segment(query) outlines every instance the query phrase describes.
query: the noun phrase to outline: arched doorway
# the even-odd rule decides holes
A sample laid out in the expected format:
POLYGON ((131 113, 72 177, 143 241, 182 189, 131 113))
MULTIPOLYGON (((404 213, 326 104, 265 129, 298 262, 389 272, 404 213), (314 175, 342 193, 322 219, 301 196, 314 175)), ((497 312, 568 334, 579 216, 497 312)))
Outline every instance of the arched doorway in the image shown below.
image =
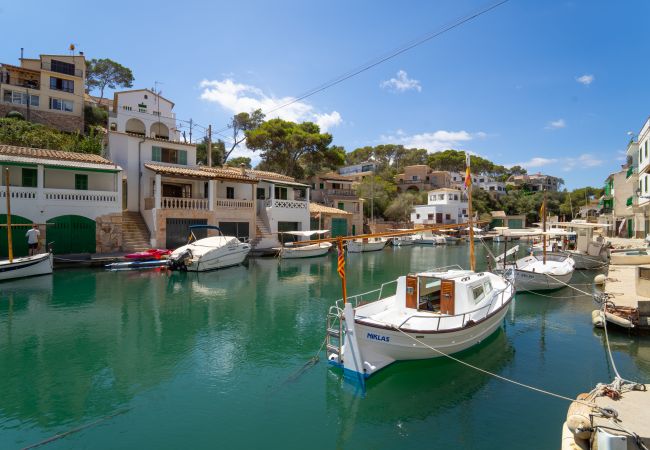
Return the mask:
POLYGON ((131 118, 126 121, 125 127, 125 131, 128 133, 136 134, 140 135, 145 136, 146 132, 146 128, 144 124, 141 120, 135 118, 131 118))
POLYGON ((47 242, 51 244, 54 254, 85 253, 95 253, 96 249, 96 222, 83 216, 73 215, 63 215, 48 220, 47 237, 47 242))
POLYGON ((169 128, 164 124, 160 122, 155 122, 157 123, 152 124, 150 131, 150 136, 153 137, 163 139, 169 139, 169 128))
MULTIPOLYGON (((11 219, 12 224, 25 224, 25 226, 16 227, 12 225, 12 240, 13 254, 15 257, 26 256, 28 255, 28 249, 27 240, 25 236, 26 231, 31 227, 32 221, 24 217, 12 214, 11 219)), ((7 227, 0 227, 0 257, 8 257, 7 227)), ((7 214, 0 214, 0 224, 7 224, 7 214)))

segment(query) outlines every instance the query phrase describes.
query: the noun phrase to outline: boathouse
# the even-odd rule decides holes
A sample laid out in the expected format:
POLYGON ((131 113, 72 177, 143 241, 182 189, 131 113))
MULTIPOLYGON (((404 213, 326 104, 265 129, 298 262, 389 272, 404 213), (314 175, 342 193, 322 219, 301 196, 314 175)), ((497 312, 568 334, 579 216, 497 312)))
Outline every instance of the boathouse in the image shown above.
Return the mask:
MULTIPOLYGON (((49 242, 54 252, 60 254, 106 252, 119 250, 122 244, 121 167, 98 155, 92 154, 4 145, 0 145, 0 167, 2 174, 0 197, 0 223, 7 224, 5 169, 9 168, 12 223, 26 225, 14 229, 13 249, 16 256, 24 256, 28 253, 25 231, 34 223, 40 224, 40 251, 44 250, 49 242)), ((0 256, 7 256, 7 227, 0 227, 0 256)))

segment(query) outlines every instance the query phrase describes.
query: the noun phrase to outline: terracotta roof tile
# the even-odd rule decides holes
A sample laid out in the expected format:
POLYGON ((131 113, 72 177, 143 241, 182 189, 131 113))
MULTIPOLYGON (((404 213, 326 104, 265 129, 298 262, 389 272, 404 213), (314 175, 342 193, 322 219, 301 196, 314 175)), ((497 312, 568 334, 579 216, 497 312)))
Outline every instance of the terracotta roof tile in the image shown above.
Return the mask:
POLYGON ((256 178, 263 179, 272 179, 282 181, 296 182, 295 178, 289 176, 276 173, 272 172, 249 169, 246 169, 247 174, 256 178))
POLYGON ((240 169, 224 167, 225 168, 215 167, 202 167, 202 170, 212 173, 216 178, 229 179, 233 179, 255 183, 259 180, 248 173, 242 174, 240 169))
POLYGON ((218 168, 197 166, 189 167, 173 166, 151 163, 145 163, 146 168, 162 175, 179 176, 208 179, 219 179, 234 180, 252 183, 257 183, 256 179, 243 175, 238 170, 226 170, 218 168))
POLYGON ((64 151, 47 149, 42 149, 0 144, 0 155, 56 160, 80 162, 97 164, 114 165, 112 162, 107 159, 95 154, 64 151))
POLYGON ((309 207, 310 214, 319 214, 317 213, 330 214, 352 215, 352 213, 339 209, 331 207, 318 203, 310 202, 309 207))

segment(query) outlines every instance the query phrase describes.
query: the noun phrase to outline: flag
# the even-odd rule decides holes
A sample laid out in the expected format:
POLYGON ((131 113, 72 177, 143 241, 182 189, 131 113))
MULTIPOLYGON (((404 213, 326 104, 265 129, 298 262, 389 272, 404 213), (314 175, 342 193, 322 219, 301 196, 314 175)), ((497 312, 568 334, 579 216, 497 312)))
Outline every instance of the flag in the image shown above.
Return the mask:
POLYGON ((339 239, 337 245, 338 263, 337 267, 337 271, 339 275, 342 280, 345 280, 345 260, 342 241, 343 240, 339 239))
POLYGON ((468 152, 466 152, 466 169, 465 180, 464 185, 466 189, 470 188, 472 183, 471 179, 470 164, 470 156, 468 152))
POLYGON ((545 203, 546 202, 542 202, 542 204, 539 211, 539 216, 540 218, 544 218, 545 214, 546 214, 545 203))

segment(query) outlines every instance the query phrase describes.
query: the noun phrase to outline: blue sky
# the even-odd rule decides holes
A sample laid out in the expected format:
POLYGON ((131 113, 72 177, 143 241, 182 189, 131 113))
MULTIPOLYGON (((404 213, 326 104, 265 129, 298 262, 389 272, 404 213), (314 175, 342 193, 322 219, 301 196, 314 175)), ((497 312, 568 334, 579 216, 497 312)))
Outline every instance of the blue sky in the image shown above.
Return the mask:
MULTIPOLYGON (((649 3, 645 0, 609 1, 511 0, 491 12, 341 84, 275 113, 286 119, 317 121, 333 134, 334 142, 350 151, 360 146, 393 143, 437 150, 450 147, 469 150, 503 165, 522 163, 530 169, 563 177, 569 188, 601 184, 607 175, 619 168, 630 130, 637 133, 650 112, 648 106, 650 60, 647 56, 649 3)), ((486 2, 455 0, 407 2, 332 0, 328 2, 283 1, 212 2, 116 1, 91 6, 87 1, 67 1, 65 7, 53 7, 50 1, 0 3, 3 32, 0 61, 16 64, 22 46, 27 58, 42 53, 65 53, 71 41, 89 58, 109 57, 133 69, 137 87, 152 87, 157 80, 165 96, 176 102, 176 117, 221 129, 233 113, 256 107, 269 108, 301 94, 400 45, 482 7, 486 2)), ((194 137, 205 132, 197 126, 194 137)))

